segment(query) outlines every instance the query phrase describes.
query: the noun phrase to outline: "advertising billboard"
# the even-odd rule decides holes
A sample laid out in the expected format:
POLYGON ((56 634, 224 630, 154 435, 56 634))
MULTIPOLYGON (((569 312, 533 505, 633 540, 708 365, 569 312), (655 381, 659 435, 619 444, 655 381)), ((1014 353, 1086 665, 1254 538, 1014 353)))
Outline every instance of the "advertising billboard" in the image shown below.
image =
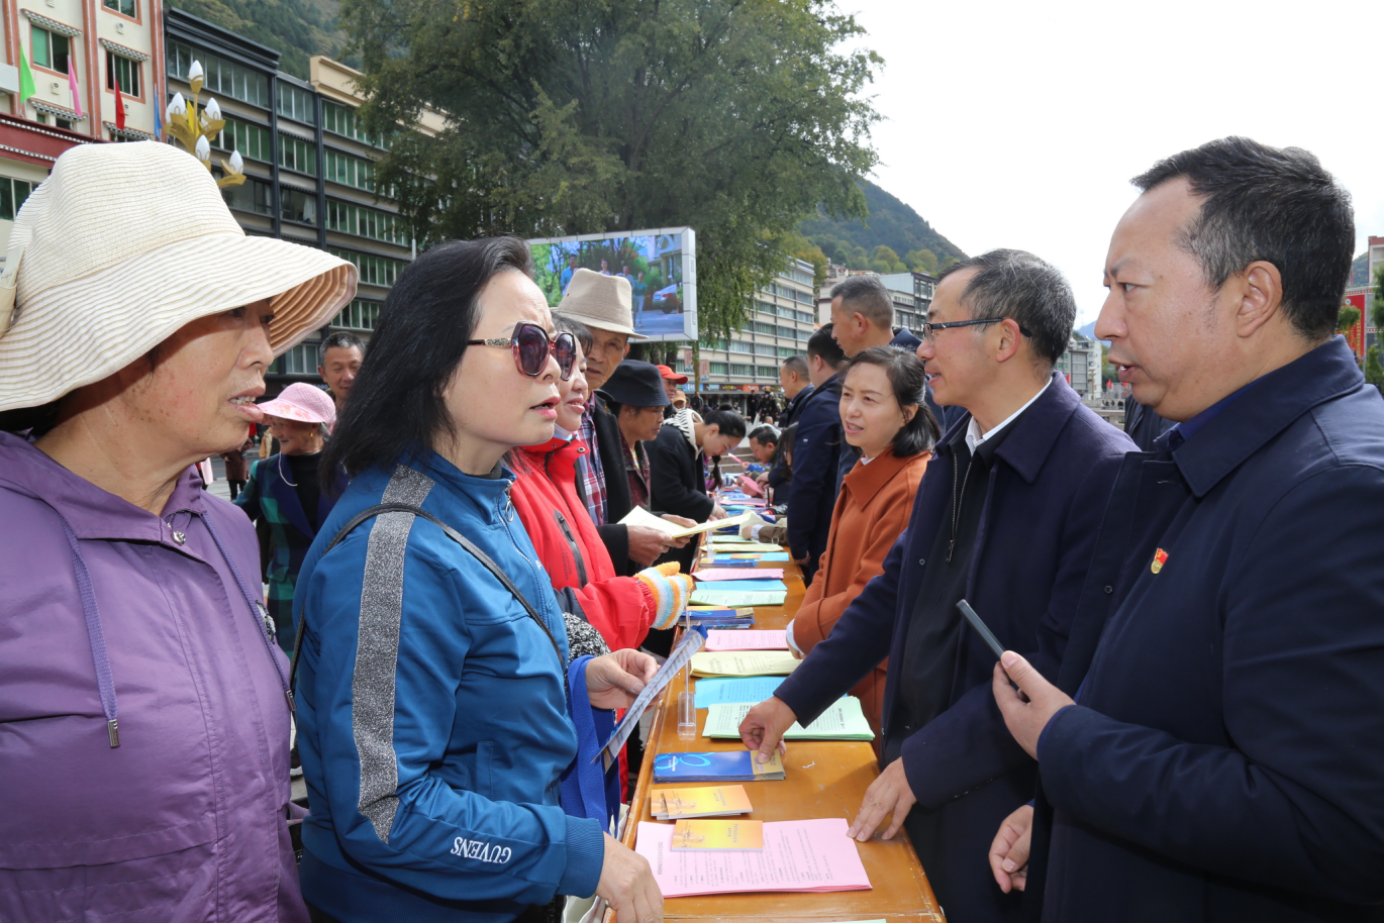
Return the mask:
POLYGON ((551 307, 557 308, 576 268, 585 268, 608 275, 622 275, 631 282, 633 323, 636 332, 652 340, 694 340, 698 339, 694 231, 689 227, 629 231, 606 235, 586 235, 528 240, 536 268, 536 279, 551 307))

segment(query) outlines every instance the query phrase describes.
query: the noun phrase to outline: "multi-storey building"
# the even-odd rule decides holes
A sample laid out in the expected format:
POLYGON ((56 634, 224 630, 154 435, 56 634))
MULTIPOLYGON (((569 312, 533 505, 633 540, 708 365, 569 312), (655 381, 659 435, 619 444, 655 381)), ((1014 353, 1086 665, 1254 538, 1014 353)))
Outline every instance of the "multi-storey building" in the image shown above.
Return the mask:
POLYGON ((805 353, 807 341, 817 326, 814 321, 814 272, 812 264, 795 259, 790 266, 768 286, 756 294, 751 306, 750 323, 727 339, 705 342, 700 348, 700 367, 694 370, 692 348, 683 349, 683 370, 704 400, 716 403, 730 403, 744 411, 754 393, 782 393, 779 383, 779 367, 783 358, 805 353))
POLYGON ((1095 401, 1102 399, 1102 343, 1075 330, 1069 339, 1068 348, 1055 364, 1056 368, 1063 373, 1072 387, 1084 400, 1095 401))
MULTIPOLYGON (((165 15, 168 97, 177 92, 190 99, 188 73, 194 60, 201 64, 206 80, 198 103, 216 98, 227 126, 213 144, 213 165, 237 150, 244 161, 245 184, 224 190, 226 201, 247 233, 271 236, 327 250, 355 264, 360 272, 359 296, 324 329, 278 359, 267 378, 271 391, 295 380, 316 380, 317 345, 332 330, 346 329, 368 339, 388 289, 418 250, 405 221, 374 180, 374 162, 388 147, 390 138, 368 135, 355 113, 363 101, 354 84, 359 72, 322 56, 311 58, 310 80, 304 81, 278 70, 279 52, 174 8, 165 15)), ((434 134, 443 127, 443 118, 429 111, 416 129, 434 134)))
MULTIPOLYGON (((917 336, 922 336, 922 326, 927 320, 928 312, 936 291, 937 278, 921 271, 880 275, 881 280, 890 292, 895 308, 892 328, 906 328, 917 336)), ((819 324, 831 323, 832 287, 851 276, 872 275, 870 271, 852 270, 842 265, 832 264, 817 300, 817 312, 819 324)))
POLYGON ((161 105, 163 16, 160 0, 4 0, 0 21, 0 41, 4 48, 4 63, 0 65, 0 257, 4 252, 15 215, 31 190, 45 179, 56 158, 76 144, 154 138, 156 106, 161 105), (118 126, 115 92, 118 84, 124 113, 124 128, 118 126), (26 94, 21 75, 26 65, 34 83, 26 94))

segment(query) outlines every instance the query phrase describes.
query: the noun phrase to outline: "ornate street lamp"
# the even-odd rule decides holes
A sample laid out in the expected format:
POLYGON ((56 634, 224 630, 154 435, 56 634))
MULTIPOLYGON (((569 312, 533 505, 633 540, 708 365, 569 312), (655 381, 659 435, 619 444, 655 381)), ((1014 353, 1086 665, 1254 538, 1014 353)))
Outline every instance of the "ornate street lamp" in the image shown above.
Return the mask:
MULTIPOLYGON (((225 125, 218 103, 210 96, 200 114, 198 108, 198 98, 204 83, 204 73, 199 61, 193 60, 188 72, 188 80, 193 96, 190 104, 178 92, 169 103, 166 112, 166 133, 172 135, 210 171, 211 167, 211 140, 219 136, 225 125)), ((233 151, 228 159, 222 159, 221 163, 226 175, 217 181, 218 187, 223 188, 244 184, 246 178, 243 172, 243 159, 239 151, 233 151)))

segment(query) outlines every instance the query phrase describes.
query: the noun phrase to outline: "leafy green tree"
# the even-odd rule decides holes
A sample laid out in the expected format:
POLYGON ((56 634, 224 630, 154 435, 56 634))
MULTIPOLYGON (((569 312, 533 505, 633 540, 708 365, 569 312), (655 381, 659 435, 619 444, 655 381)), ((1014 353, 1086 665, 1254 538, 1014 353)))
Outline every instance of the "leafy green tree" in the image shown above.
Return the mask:
POLYGON ((426 103, 450 115, 448 126, 435 140, 411 133, 400 135, 377 171, 377 182, 392 188, 420 238, 481 236, 506 233, 533 237, 690 225, 697 231, 700 331, 711 338, 743 326, 752 294, 779 272, 792 255, 799 220, 822 209, 839 217, 864 217, 866 200, 856 181, 877 163, 868 135, 878 116, 863 92, 882 60, 872 52, 854 48, 864 30, 828 0, 605 0, 502 0, 437 3, 426 0, 343 0, 340 20, 363 59, 367 125, 375 130, 413 122, 426 103))
POLYGON ((903 261, 910 270, 933 274, 938 271, 938 258, 932 251, 926 248, 920 248, 906 254, 903 261))
POLYGON ((1364 366, 1364 374, 1367 382, 1375 386, 1379 390, 1385 391, 1385 371, 1382 367, 1380 346, 1376 345, 1368 348, 1364 366))
POLYGON ((960 261, 956 256, 947 256, 940 264, 938 268, 941 271, 945 270, 951 265, 960 261))
POLYGON ((888 267, 900 262, 899 257, 895 251, 889 247, 884 245, 878 245, 872 253, 872 262, 883 261, 888 267))
POLYGON ((1346 334, 1361 318, 1361 310, 1348 304, 1344 304, 1339 310, 1336 326, 1336 333, 1346 334))

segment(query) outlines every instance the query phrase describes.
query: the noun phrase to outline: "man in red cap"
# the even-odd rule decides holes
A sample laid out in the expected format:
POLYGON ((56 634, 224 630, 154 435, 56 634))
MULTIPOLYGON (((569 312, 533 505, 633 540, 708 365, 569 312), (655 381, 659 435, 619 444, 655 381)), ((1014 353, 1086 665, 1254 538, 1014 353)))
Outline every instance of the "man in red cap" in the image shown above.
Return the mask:
POLYGON ((676 410, 675 405, 681 392, 681 385, 686 384, 689 380, 688 376, 676 373, 668 365, 658 365, 657 368, 661 376, 664 389, 669 399, 670 404, 666 416, 672 415, 676 410))

